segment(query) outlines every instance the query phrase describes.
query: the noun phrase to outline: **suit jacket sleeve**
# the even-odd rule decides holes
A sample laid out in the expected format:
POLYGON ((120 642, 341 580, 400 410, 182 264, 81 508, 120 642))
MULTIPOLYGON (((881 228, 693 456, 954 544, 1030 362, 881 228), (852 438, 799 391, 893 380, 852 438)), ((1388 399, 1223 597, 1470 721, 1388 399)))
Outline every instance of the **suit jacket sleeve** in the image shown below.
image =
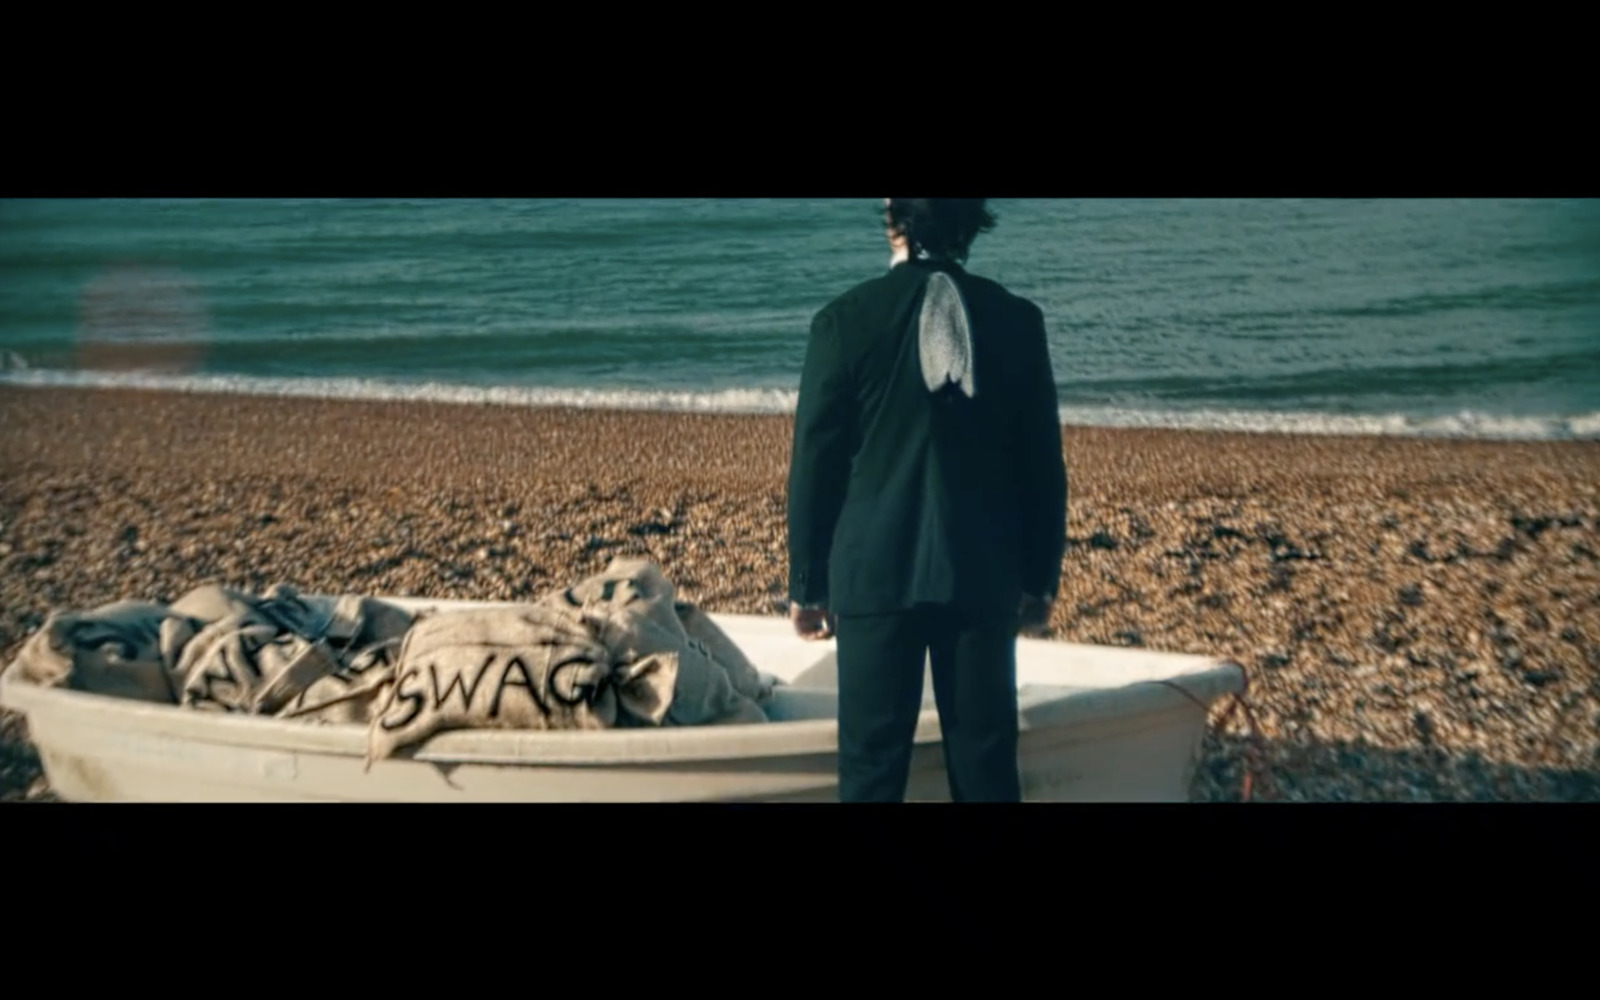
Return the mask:
POLYGON ((824 605, 828 599, 829 558, 835 530, 846 492, 855 430, 855 400, 842 354, 837 327, 831 312, 825 309, 813 319, 799 390, 788 489, 789 600, 806 605, 824 605))
POLYGON ((1056 596, 1065 549, 1068 482, 1061 433, 1057 395, 1042 312, 1030 303, 1030 320, 1025 341, 1022 375, 1025 395, 1017 431, 1017 483, 1023 516, 1023 586, 1025 593, 1051 600, 1056 596))

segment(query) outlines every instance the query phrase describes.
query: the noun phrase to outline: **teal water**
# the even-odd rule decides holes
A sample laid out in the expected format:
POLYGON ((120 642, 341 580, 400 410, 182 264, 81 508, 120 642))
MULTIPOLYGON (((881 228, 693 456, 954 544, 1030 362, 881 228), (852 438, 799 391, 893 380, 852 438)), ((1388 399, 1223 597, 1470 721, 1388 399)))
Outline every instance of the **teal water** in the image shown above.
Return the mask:
MULTIPOLYGON (((0 380, 25 384, 150 386, 247 393, 423 398, 768 412, 792 409, 810 316, 833 296, 888 265, 875 199, 854 200, 376 201, 0 201, 0 380), (106 345, 134 345, 140 351, 107 361, 106 345)), ((1039 303, 1047 316, 1064 419, 1075 423, 1520 437, 1600 437, 1600 201, 1482 200, 995 201, 1000 227, 978 240, 969 266, 1039 303)))

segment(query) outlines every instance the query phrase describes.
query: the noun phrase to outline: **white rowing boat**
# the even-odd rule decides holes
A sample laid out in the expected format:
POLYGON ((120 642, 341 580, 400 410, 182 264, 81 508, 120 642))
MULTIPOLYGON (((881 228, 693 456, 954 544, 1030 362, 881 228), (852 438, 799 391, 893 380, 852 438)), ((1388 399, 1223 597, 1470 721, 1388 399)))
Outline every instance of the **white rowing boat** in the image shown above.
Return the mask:
MULTIPOLYGON (((714 620, 760 669, 783 682, 768 708, 769 724, 568 732, 483 730, 440 733, 411 753, 364 766, 367 727, 215 713, 36 685, 9 668, 0 679, 0 704, 25 715, 52 790, 65 801, 224 802, 534 802, 837 801, 837 732, 832 643, 803 642, 784 618, 713 614, 714 620)), ((1030 801, 1186 802, 1211 704, 1244 690, 1244 673, 1235 663, 1202 656, 1021 639, 1017 650, 1024 796, 1030 801)), ((908 800, 948 801, 931 684, 925 680, 925 709, 918 725, 908 800)), ((487 603, 383 598, 410 611, 490 607, 487 603)))

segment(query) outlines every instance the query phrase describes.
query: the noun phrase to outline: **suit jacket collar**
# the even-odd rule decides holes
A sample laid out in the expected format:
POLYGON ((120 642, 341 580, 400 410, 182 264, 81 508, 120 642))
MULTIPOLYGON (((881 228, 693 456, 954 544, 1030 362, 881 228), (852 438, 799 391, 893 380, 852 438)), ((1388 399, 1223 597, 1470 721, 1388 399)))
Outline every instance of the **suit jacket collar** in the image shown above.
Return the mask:
POLYGON ((890 269, 891 273, 907 270, 925 272, 931 270, 936 270, 959 274, 965 273, 962 265, 952 259, 946 258, 924 257, 913 257, 895 264, 890 269))

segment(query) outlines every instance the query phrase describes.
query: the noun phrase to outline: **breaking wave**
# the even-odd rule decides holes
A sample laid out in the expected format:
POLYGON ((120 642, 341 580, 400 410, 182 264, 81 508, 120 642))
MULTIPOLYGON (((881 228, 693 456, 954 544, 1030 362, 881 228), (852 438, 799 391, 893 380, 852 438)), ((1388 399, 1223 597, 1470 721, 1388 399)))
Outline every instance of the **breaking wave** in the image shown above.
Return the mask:
MULTIPOLYGON (((439 383, 401 383, 355 378, 304 378, 45 370, 0 365, 0 384, 48 387, 113 388, 299 398, 456 403, 538 407, 543 406, 654 411, 741 414, 793 414, 798 396, 794 389, 738 388, 715 391, 684 391, 513 386, 480 386, 439 383)), ((1063 423, 1083 427, 1177 429, 1317 435, 1429 437, 1489 440, 1600 440, 1600 412, 1520 416, 1466 412, 1430 418, 1401 414, 1344 415, 1305 411, 1188 410, 1062 406, 1063 423)))

